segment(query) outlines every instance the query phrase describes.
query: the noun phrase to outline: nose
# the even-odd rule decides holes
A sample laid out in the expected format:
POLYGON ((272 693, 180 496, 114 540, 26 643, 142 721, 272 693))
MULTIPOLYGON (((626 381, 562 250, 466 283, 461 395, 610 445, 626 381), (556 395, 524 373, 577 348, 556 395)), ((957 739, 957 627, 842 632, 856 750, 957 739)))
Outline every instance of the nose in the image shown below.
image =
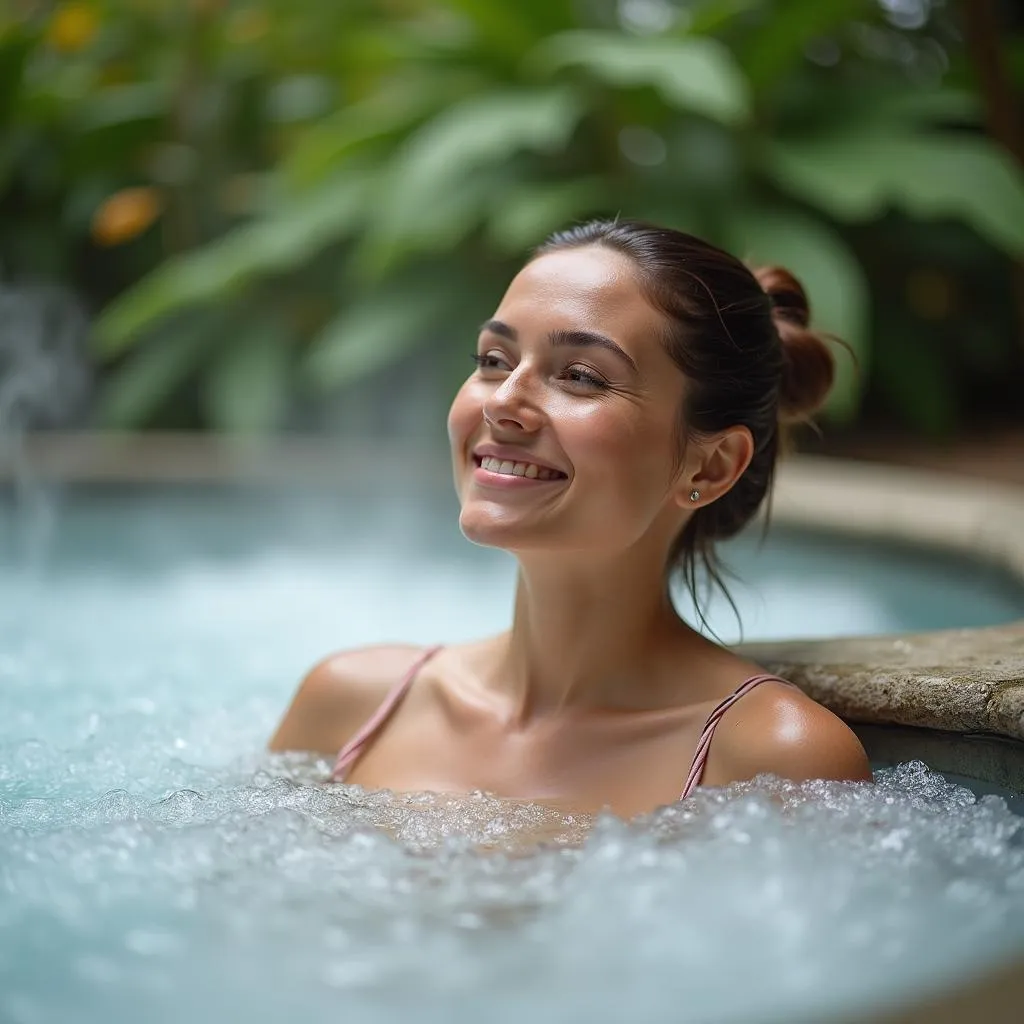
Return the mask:
POLYGON ((511 372, 491 393, 483 403, 483 418, 490 426, 532 432, 538 429, 544 417, 530 383, 524 373, 524 367, 521 363, 518 368, 511 372))

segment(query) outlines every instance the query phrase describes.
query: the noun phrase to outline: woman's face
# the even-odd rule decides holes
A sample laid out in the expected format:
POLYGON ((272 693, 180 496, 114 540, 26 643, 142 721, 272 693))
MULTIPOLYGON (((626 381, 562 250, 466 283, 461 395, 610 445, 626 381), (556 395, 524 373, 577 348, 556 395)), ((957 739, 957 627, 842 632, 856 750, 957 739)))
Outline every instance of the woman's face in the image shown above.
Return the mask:
POLYGON ((491 320, 482 327, 476 348, 478 365, 455 397, 448 418, 455 483, 461 502, 460 528, 471 542, 519 551, 533 549, 616 551, 640 541, 660 515, 677 517, 676 490, 678 412, 683 398, 684 377, 662 347, 665 318, 645 300, 628 258, 606 248, 591 246, 550 253, 531 261, 513 280, 491 320))

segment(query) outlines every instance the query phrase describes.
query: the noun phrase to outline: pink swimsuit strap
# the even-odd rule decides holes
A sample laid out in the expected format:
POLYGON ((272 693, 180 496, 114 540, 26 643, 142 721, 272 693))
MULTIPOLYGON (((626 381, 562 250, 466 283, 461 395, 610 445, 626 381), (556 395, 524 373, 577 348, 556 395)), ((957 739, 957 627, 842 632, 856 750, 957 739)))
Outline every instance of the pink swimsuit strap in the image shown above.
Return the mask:
MULTIPOLYGON (((331 781, 342 782, 351 766, 363 752, 367 744, 383 726, 407 692, 422 666, 442 649, 444 645, 436 645, 429 648, 420 655, 391 690, 373 715, 340 751, 330 776, 331 781)), ((787 682, 776 675, 760 674, 749 678, 742 683, 711 712, 702 731, 697 747, 680 799, 686 799, 700 783, 708 756, 712 739, 719 722, 727 710, 740 699, 763 682, 770 681, 787 682)))
POLYGON ((696 750, 680 799, 686 799, 700 783, 709 753, 712 739, 715 731, 723 715, 740 699, 763 682, 770 681, 787 682, 780 677, 769 674, 759 674, 749 678, 742 683, 711 712, 701 733, 696 750))
POLYGON ((331 781, 339 782, 343 780, 348 770, 361 754, 365 746, 385 723, 407 692, 422 666, 441 649, 443 645, 436 645, 429 648, 418 657, 398 682, 389 692, 375 713, 351 739, 340 750, 330 776, 331 781))

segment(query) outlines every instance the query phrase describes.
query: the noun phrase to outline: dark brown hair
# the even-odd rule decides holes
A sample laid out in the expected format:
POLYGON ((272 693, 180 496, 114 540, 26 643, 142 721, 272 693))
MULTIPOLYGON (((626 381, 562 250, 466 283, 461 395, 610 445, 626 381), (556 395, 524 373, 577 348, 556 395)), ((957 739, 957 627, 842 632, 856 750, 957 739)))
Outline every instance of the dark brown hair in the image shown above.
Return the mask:
POLYGON ((667 317, 666 350, 690 383, 680 416, 679 457, 690 439, 740 425, 750 429, 755 449, 749 466, 731 489, 717 500, 696 510, 672 545, 667 572, 680 571, 704 622, 697 586, 697 569, 702 562, 709 582, 718 585, 730 600, 714 545, 716 541, 734 536, 751 520, 771 490, 783 423, 805 420, 823 403, 833 381, 834 360, 822 337, 809 329, 810 311, 805 291, 793 275, 781 267, 750 268, 723 250, 683 232, 634 221, 591 221, 553 234, 536 250, 535 255, 596 244, 623 254, 632 261, 648 300, 667 317))

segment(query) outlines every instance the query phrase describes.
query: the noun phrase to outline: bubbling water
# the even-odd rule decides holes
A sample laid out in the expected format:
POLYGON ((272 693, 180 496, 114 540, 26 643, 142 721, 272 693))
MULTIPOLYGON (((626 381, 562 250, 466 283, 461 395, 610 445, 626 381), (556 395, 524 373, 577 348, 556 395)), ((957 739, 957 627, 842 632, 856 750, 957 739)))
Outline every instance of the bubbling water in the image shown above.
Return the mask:
POLYGON ((390 1021, 414 1012, 418 1021, 663 1018, 691 1021, 820 1020, 832 1009, 881 1001, 934 984, 1024 943, 1024 820, 1010 813, 1001 797, 976 797, 916 762, 878 773, 876 784, 790 783, 768 777, 715 790, 626 823, 607 814, 592 819, 485 795, 395 794, 322 783, 328 765, 293 756, 271 757, 215 784, 149 799, 118 788, 98 797, 5 799, 0 811, 4 859, 0 913, 0 1017, 26 1024, 68 1016, 78 1021, 276 1019, 390 1021))
POLYGON ((421 643, 470 639, 504 626, 510 580, 488 568, 428 555, 430 545, 402 544, 403 528, 368 526, 346 550, 280 549, 246 540, 234 507, 201 544, 174 531, 183 502, 131 516, 112 501, 60 524, 58 556, 34 572, 0 563, 0 1021, 11 1024, 245 1021, 473 1022, 660 1019, 694 1022, 823 1021, 832 1013, 897 1000, 968 975, 983 963, 1024 950, 1024 823, 997 797, 978 798, 916 762, 879 773, 875 784, 787 784, 768 778, 711 791, 633 821, 578 817, 486 795, 397 795, 326 783, 327 762, 260 753, 304 669, 329 650, 400 636, 421 643))

